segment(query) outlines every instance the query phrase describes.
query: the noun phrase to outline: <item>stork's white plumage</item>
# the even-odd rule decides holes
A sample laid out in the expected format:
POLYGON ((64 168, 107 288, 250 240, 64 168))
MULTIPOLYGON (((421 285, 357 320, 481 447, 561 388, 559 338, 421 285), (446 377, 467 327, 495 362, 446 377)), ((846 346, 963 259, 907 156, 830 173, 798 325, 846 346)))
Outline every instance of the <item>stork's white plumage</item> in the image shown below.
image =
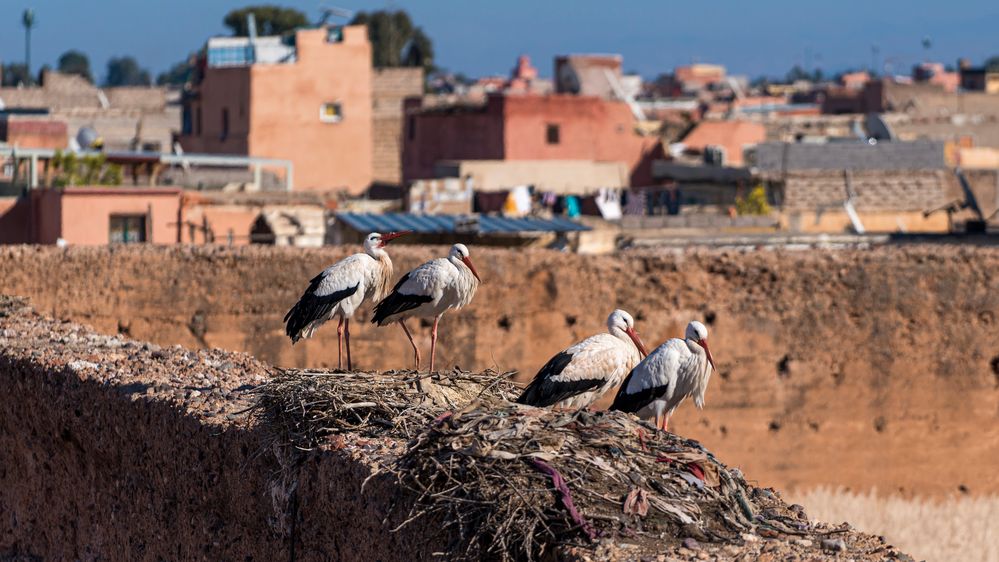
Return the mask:
POLYGON ((626 311, 618 309, 612 312, 607 319, 608 332, 589 337, 552 357, 540 370, 518 399, 518 403, 542 407, 554 405, 565 408, 585 408, 619 383, 648 352, 634 328, 634 319, 626 311))
POLYGON ((707 386, 714 363, 707 341, 707 328, 699 322, 694 321, 687 325, 684 339, 670 339, 657 348, 632 370, 622 385, 610 409, 634 413, 645 419, 655 417, 657 426, 666 431, 671 413, 689 396, 693 396, 697 408, 703 408, 707 386))
POLYGON ((392 262, 384 247, 389 241, 410 231, 404 231, 385 234, 371 233, 364 240, 364 252, 351 255, 330 266, 312 279, 309 286, 298 301, 285 315, 286 333, 294 344, 302 338, 310 338, 319 327, 335 316, 339 318, 338 331, 338 366, 342 368, 342 355, 344 340, 346 340, 348 370, 352 368, 349 340, 349 320, 366 299, 380 299, 386 294, 393 274, 392 262))
POLYGON ((417 371, 422 357, 404 320, 410 317, 434 318, 431 336, 431 358, 430 371, 434 370, 438 323, 441 317, 447 310, 461 308, 471 301, 480 282, 466 246, 462 244, 454 244, 447 258, 438 258, 425 263, 403 276, 390 293, 376 305, 372 322, 382 326, 396 321, 401 325, 414 349, 417 371))

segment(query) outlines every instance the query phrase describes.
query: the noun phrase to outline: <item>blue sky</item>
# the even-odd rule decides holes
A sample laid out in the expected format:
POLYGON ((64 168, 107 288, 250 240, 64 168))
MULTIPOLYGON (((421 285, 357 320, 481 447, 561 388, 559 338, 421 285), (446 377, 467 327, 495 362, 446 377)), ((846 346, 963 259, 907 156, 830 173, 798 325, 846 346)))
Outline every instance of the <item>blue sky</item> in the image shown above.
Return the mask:
MULTIPOLYGON (((692 61, 721 63, 737 74, 782 76, 793 64, 817 66, 828 72, 871 65, 873 44, 878 47, 880 60, 890 59, 896 71, 907 72, 913 63, 929 58, 952 64, 962 55, 977 63, 999 51, 999 2, 982 0, 952 0, 945 2, 923 0, 842 0, 835 2, 760 0, 671 1, 519 0, 498 1, 444 0, 365 2, 350 0, 310 0, 279 3, 298 8, 314 19, 323 3, 355 10, 406 9, 434 40, 438 65, 474 76, 509 72, 518 54, 528 54, 543 75, 550 75, 554 55, 590 52, 623 54, 625 69, 648 77, 692 61), (920 45, 924 36, 932 39, 932 48, 928 52, 920 45)), ((21 62, 25 42, 19 16, 26 6, 34 8, 38 25, 33 32, 32 68, 54 63, 61 53, 74 47, 87 53, 97 76, 103 76, 108 57, 130 54, 156 75, 197 48, 210 36, 226 33, 221 21, 228 10, 255 2, 219 0, 4 0, 0 5, 0 61, 21 62)))

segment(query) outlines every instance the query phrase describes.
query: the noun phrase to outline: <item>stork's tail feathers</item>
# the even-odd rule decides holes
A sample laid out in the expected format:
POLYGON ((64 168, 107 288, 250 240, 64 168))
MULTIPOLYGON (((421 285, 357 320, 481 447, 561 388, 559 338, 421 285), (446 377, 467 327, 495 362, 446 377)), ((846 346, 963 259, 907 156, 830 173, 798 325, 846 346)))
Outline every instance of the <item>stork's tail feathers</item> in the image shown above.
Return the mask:
POLYGON ((396 320, 391 317, 416 308, 422 304, 433 301, 431 296, 410 295, 399 293, 398 291, 394 291, 375 305, 374 312, 371 322, 380 326, 386 325, 396 320))
MULTIPOLYGON (((283 318, 286 325, 286 334, 294 344, 302 338, 309 338, 317 328, 331 318, 335 307, 342 300, 352 295, 357 291, 360 286, 356 285, 347 289, 322 296, 318 296, 313 292, 314 286, 309 288, 283 318)), ((315 279, 313 285, 317 284, 315 279)))

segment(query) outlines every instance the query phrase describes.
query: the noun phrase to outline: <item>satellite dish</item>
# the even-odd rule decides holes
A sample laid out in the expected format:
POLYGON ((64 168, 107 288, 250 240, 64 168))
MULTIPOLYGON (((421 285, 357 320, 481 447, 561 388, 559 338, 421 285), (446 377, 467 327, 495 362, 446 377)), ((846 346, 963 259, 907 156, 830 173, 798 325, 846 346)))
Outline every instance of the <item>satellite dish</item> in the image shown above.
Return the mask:
POLYGON ((79 130, 76 136, 76 140, 80 147, 85 150, 87 149, 98 148, 103 144, 101 137, 95 129, 86 125, 79 130))
POLYGON ((865 118, 865 123, 864 125, 869 137, 879 141, 895 141, 897 138, 889 126, 884 120, 880 114, 874 113, 869 113, 865 118))

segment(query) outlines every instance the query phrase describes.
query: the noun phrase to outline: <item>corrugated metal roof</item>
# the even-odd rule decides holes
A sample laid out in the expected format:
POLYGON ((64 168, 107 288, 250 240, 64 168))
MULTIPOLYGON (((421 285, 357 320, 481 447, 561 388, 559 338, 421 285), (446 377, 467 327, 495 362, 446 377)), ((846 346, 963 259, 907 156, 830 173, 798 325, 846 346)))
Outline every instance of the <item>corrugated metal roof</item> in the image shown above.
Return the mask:
POLYGON ((337 213, 336 217, 355 230, 362 232, 387 232, 403 230, 412 230, 417 233, 452 233, 456 232, 488 234, 499 233, 532 232, 560 232, 587 231, 591 228, 565 218, 544 219, 532 217, 518 218, 478 215, 421 215, 406 213, 373 214, 369 213, 337 213))

